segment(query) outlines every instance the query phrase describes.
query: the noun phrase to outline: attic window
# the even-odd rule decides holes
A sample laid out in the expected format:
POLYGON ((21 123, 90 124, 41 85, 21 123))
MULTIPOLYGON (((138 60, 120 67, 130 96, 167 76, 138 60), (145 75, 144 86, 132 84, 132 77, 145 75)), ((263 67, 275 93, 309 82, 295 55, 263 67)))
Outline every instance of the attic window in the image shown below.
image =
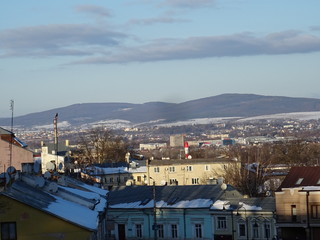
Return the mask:
POLYGON ((296 182, 295 184, 298 185, 300 185, 304 179, 305 178, 299 178, 296 182))

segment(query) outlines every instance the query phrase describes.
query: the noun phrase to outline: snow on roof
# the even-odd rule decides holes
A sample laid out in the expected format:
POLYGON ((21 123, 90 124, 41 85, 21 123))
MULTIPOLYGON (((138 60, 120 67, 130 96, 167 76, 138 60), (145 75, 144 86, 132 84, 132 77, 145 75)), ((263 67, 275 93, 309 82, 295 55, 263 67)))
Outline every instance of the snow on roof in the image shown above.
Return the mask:
POLYGON ((117 167, 113 168, 113 167, 108 168, 94 167, 87 168, 91 170, 90 174, 97 175, 118 174, 116 173, 144 173, 147 171, 147 167, 145 166, 140 166, 135 168, 127 167, 117 167))
POLYGON ((224 207, 227 211, 230 207, 230 205, 229 201, 226 201, 218 200, 216 201, 212 204, 211 209, 216 210, 222 210, 223 208, 224 207))
POLYGON ((239 202, 239 210, 243 209, 251 211, 255 211, 262 210, 262 207, 257 206, 253 205, 253 206, 246 204, 242 202, 239 202))
MULTIPOLYGON (((157 208, 208 208, 212 205, 212 200, 208 199, 196 199, 192 200, 188 200, 180 201, 175 202, 177 203, 171 204, 162 200, 157 202, 156 205, 157 208)), ((154 200, 150 199, 147 204, 142 204, 142 202, 140 201, 129 203, 123 203, 111 205, 109 205, 109 208, 151 208, 154 206, 153 201, 154 200)))
POLYGON ((51 202, 50 203, 47 208, 43 209, 54 215, 83 227, 93 230, 97 230, 99 213, 98 211, 94 211, 78 204, 68 201, 54 195, 52 195, 55 199, 55 201, 51 202))
POLYGON ((320 186, 306 186, 302 188, 302 191, 320 191, 320 186))

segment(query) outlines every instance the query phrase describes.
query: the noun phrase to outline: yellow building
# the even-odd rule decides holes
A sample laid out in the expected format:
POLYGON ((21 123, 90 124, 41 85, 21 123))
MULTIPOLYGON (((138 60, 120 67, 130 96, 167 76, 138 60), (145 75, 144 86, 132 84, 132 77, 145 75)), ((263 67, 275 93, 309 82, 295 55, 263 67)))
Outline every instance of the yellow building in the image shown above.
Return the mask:
POLYGON ((74 240, 100 240, 105 239, 105 224, 106 226, 105 213, 106 201, 105 196, 106 192, 88 185, 65 179, 59 181, 62 185, 49 181, 37 176, 19 176, 19 180, 15 180, 12 184, 7 186, 0 194, 0 222, 1 226, 0 239, 39 240, 63 239, 74 240))
POLYGON ((225 166, 231 163, 235 164, 235 161, 223 158, 218 158, 214 159, 186 159, 164 160, 152 160, 148 161, 147 166, 147 179, 149 186, 154 180, 156 185, 189 185, 208 184, 212 184, 223 175, 223 170, 225 166))

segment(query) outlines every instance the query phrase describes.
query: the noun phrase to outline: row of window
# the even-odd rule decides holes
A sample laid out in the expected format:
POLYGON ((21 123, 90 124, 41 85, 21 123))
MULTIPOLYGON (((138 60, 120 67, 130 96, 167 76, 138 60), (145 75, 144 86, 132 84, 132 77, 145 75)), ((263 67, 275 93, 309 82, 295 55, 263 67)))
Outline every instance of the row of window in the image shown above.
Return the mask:
MULTIPOLYGON (((157 224, 156 229, 158 239, 159 238, 166 238, 175 239, 179 238, 178 227, 178 225, 176 224, 171 224, 167 225, 161 224, 157 224)), ((195 224, 194 227, 194 237, 197 238, 202 238, 203 234, 202 224, 195 224)), ((135 224, 135 237, 138 238, 143 238, 143 225, 141 224, 135 224)))
MULTIPOLYGON (((171 173, 176 172, 176 167, 174 166, 169 166, 171 167, 168 167, 165 169, 171 173)), ((193 171, 193 166, 189 165, 190 166, 186 166, 186 167, 181 169, 181 170, 185 170, 185 171, 189 172, 193 171)), ((154 172, 156 173, 160 173, 160 167, 154 167, 154 172)), ((209 171, 210 169, 210 165, 205 165, 204 168, 205 171, 209 171)))
MULTIPOLYGON (((251 222, 251 236, 254 238, 265 238, 269 239, 271 236, 271 227, 270 223, 261 223, 256 222, 251 222)), ((179 238, 178 225, 176 224, 171 224, 167 225, 161 224, 157 224, 156 228, 157 230, 157 237, 161 239, 162 238, 169 238, 174 239, 179 238)), ((196 238, 203 238, 203 223, 196 223, 192 225, 193 231, 193 236, 196 238)), ((238 226, 238 237, 247 237, 249 234, 247 226, 248 223, 244 222, 239 222, 237 226, 238 226)), ((226 230, 228 229, 226 217, 217 217, 216 226, 216 230, 226 230)), ((139 238, 143 238, 143 224, 135 224, 135 237, 139 238)))
MULTIPOLYGON (((238 223, 238 233, 239 237, 246 237, 248 233, 247 228, 247 223, 243 222, 244 223, 238 223)), ((263 236, 260 236, 260 226, 256 221, 254 222, 253 222, 251 226, 252 232, 252 237, 254 238, 258 238, 263 236)), ((217 229, 220 230, 226 230, 227 228, 227 221, 226 217, 217 217, 217 229)), ((270 223, 265 223, 263 224, 264 238, 269 238, 271 235, 270 223)))

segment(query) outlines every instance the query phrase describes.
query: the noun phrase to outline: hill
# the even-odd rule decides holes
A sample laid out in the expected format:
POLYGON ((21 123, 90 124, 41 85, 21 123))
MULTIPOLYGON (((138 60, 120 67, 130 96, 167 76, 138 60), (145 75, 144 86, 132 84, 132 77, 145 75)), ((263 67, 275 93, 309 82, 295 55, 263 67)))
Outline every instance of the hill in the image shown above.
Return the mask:
MULTIPOLYGON (((92 124, 103 121, 117 120, 121 120, 136 124, 144 123, 161 120, 166 123, 178 121, 184 121, 189 119, 200 118, 237 117, 245 118, 257 116, 284 113, 320 111, 320 99, 308 98, 297 98, 277 96, 267 96, 251 94, 224 94, 180 103, 150 102, 142 104, 120 103, 91 103, 77 104, 36 113, 19 116, 14 118, 14 125, 29 128, 36 126, 47 125, 52 125, 53 118, 56 113, 59 113, 59 123, 63 122, 73 126, 78 126, 86 124, 92 124)), ((11 121, 10 118, 0 118, 0 126, 9 126, 11 121)))

